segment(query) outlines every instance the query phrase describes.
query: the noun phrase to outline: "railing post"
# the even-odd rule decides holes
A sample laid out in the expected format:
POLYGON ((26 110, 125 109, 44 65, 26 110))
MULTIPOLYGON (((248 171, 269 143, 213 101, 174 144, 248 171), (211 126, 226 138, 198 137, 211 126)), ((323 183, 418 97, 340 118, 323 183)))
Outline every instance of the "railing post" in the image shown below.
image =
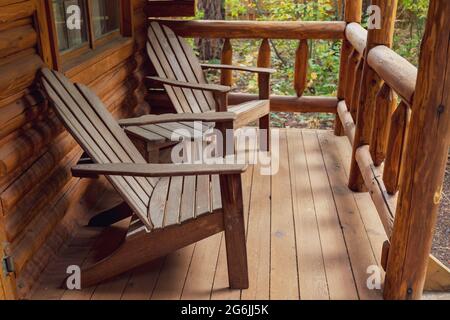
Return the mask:
POLYGON ((363 191, 365 188, 364 181, 356 160, 356 153, 357 149, 364 145, 370 145, 374 121, 376 96, 381 88, 383 82, 373 69, 368 65, 367 56, 371 49, 379 45, 392 46, 394 27, 396 17, 398 0, 372 0, 372 5, 377 5, 380 9, 380 28, 369 28, 366 48, 364 65, 361 83, 355 134, 355 140, 353 146, 353 152, 351 162, 351 168, 349 182, 349 188, 354 191, 363 191))
MULTIPOLYGON (((347 63, 349 57, 352 51, 352 47, 348 40, 344 39, 342 45, 340 63, 339 83, 338 88, 338 100, 343 100, 347 97, 345 96, 347 83, 346 79, 347 63)), ((360 23, 362 18, 362 0, 345 0, 345 21, 348 23, 356 22, 360 23)), ((344 134, 343 127, 338 115, 336 116, 335 125, 335 134, 339 136, 344 134)))
MULTIPOLYGON (((222 52, 221 59, 221 63, 224 64, 228 65, 232 65, 233 53, 233 51, 230 39, 226 38, 224 42, 222 52)), ((230 70, 222 70, 221 73, 221 84, 227 86, 232 86, 232 71, 230 70)))
POLYGON ((392 116, 397 107, 397 97, 391 88, 385 83, 377 95, 376 102, 376 107, 372 137, 370 148, 370 152, 375 166, 380 166, 386 157, 388 146, 389 132, 391 125, 392 116))
MULTIPOLYGON (((263 39, 259 51, 258 56, 257 67, 270 68, 271 64, 271 49, 270 44, 268 39, 263 39)), ((263 100, 270 99, 270 74, 259 74, 258 77, 259 95, 259 99, 263 100)), ((263 137, 266 136, 266 150, 269 150, 270 144, 270 111, 269 114, 265 116, 260 118, 259 123, 259 128, 263 130, 260 131, 260 141, 264 141, 263 137)))
MULTIPOLYGON (((271 64, 271 51, 270 44, 268 39, 263 39, 259 50, 258 57, 257 66, 259 67, 266 68, 270 68, 271 64)), ((260 90, 263 90, 269 88, 269 87, 266 82, 269 81, 269 77, 266 76, 268 75, 260 74, 258 77, 259 86, 260 90)), ((263 99, 269 99, 270 92, 260 92, 260 98, 263 99)))
POLYGON ((345 100, 347 108, 350 112, 353 120, 356 124, 356 114, 358 101, 359 97, 360 87, 359 85, 361 81, 362 71, 364 65, 364 61, 362 57, 355 48, 353 52, 350 56, 348 63, 347 73, 346 80, 347 85, 346 87, 345 100))
POLYGON ((450 70, 450 53, 448 49, 450 36, 450 0, 431 0, 420 59, 417 84, 412 109, 409 135, 402 168, 400 191, 388 259, 384 291, 384 299, 420 299, 422 295, 438 209, 441 198, 443 180, 447 159, 450 137, 450 92, 449 88, 450 70))
POLYGON ((385 162, 384 166, 383 177, 387 192, 392 195, 396 194, 398 192, 400 183, 400 174, 406 141, 409 127, 410 113, 409 107, 403 100, 392 115, 385 162))
POLYGON ((298 97, 302 97, 307 85, 308 61, 308 57, 309 51, 308 44, 308 40, 303 39, 299 41, 298 47, 296 51, 295 58, 295 63, 294 86, 297 96, 298 97))

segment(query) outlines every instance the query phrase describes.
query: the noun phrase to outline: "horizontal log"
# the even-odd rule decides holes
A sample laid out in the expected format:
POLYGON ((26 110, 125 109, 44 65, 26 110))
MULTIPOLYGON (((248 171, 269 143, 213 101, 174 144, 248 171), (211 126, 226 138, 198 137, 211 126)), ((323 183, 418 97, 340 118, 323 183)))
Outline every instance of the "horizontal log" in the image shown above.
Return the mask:
POLYGON ((36 74, 39 68, 43 65, 43 60, 37 55, 31 54, 23 58, 21 55, 17 55, 17 59, 12 60, 10 63, 0 66, 0 100, 7 98, 7 97, 25 89, 31 85, 35 79, 36 74))
POLYGON ((6 137, 10 134, 16 131, 30 123, 34 122, 41 115, 46 112, 48 106, 44 103, 40 103, 42 104, 37 104, 29 107, 21 113, 7 122, 1 125, 0 130, 0 140, 6 137))
POLYGON ((42 212, 46 211, 47 204, 59 195, 60 191, 72 178, 71 171, 71 167, 75 165, 80 155, 80 148, 75 148, 62 159, 61 163, 56 165, 46 178, 36 185, 35 188, 26 194, 16 207, 10 213, 6 213, 5 220, 5 230, 8 241, 11 242, 15 240, 21 232, 27 228, 32 220, 38 218, 42 212))
MULTIPOLYGON (((299 97, 291 96, 286 96, 272 95, 270 98, 272 112, 290 112, 313 113, 336 113, 338 100, 336 97, 306 96, 299 97)), ((229 96, 229 104, 234 105, 258 99, 258 95, 237 93, 231 93, 229 96)))
POLYGON ((347 25, 345 32, 346 39, 350 42, 353 47, 354 48, 361 54, 363 54, 367 44, 367 39, 368 31, 362 27, 359 23, 351 23, 347 25))
POLYGON ((132 80, 130 75, 133 73, 136 68, 137 64, 134 59, 128 59, 115 66, 114 68, 92 82, 90 86, 93 90, 101 99, 107 95, 112 93, 119 87, 123 86, 128 80, 132 80))
MULTIPOLYGON (((28 108, 40 105, 41 110, 45 110, 44 99, 42 95, 37 91, 33 91, 29 90, 29 91, 13 96, 5 100, 0 103, 0 107, 2 115, 0 119, 0 127, 1 127, 21 114, 27 111, 28 108)), ((0 134, 0 139, 2 138, 0 134)))
POLYGON ((95 180, 95 181, 83 179, 76 186, 76 193, 70 193, 70 199, 73 203, 78 202, 78 204, 70 206, 66 211, 63 218, 54 226, 46 239, 44 244, 38 250, 34 251, 31 258, 22 269, 17 278, 19 298, 24 298, 28 297, 28 293, 34 288, 36 282, 40 279, 42 271, 61 249, 61 246, 77 232, 78 240, 72 241, 75 246, 74 251, 80 250, 76 245, 81 242, 85 245, 87 238, 92 239, 97 239, 94 235, 98 235, 101 231, 85 228, 80 231, 78 226, 88 220, 84 218, 92 214, 94 205, 98 203, 98 199, 102 199, 104 194, 103 190, 109 190, 104 184, 104 179, 95 180), (94 203, 88 201, 88 195, 92 195, 94 193, 97 199, 94 203), (81 200, 73 199, 71 197, 77 197, 81 200), (90 192, 95 189, 96 192, 90 192))
POLYGON ((9 4, 5 4, 5 6, 2 6, 0 12, 0 24, 6 23, 32 16, 36 10, 34 1, 23 1, 19 3, 9 4))
POLYGON ((158 20, 162 23, 168 26, 181 36, 186 37, 213 38, 244 39, 260 39, 264 38, 271 39, 290 39, 294 40, 307 39, 343 39, 346 23, 341 21, 331 21, 327 22, 313 21, 223 21, 201 20, 158 20))
POLYGON ((21 19, 12 21, 5 23, 0 23, 0 31, 3 31, 18 28, 23 26, 32 25, 33 25, 33 22, 32 17, 28 17, 21 19))
POLYGON ((5 215, 9 213, 12 209, 31 189, 35 187, 54 169, 64 156, 72 150, 77 145, 74 139, 69 134, 61 134, 55 141, 44 155, 34 162, 33 165, 16 180, 0 195, 0 199, 5 215))
POLYGON ((33 125, 30 129, 25 131, 20 137, 11 141, 0 147, 0 176, 4 176, 12 172, 16 168, 21 165, 21 163, 46 145, 62 131, 62 126, 55 116, 53 115, 33 125))
POLYGON ((391 235, 393 229, 393 225, 397 200, 397 195, 389 195, 387 192, 382 179, 382 173, 380 167, 375 167, 371 157, 368 144, 357 149, 356 156, 356 160, 361 171, 365 184, 369 191, 386 233, 388 237, 391 235))
MULTIPOLYGON (((45 147, 63 131, 63 127, 59 120, 53 114, 35 123, 16 138, 10 140, 3 145, 0 145, 0 177, 5 176, 10 174, 23 163, 23 161, 33 156, 45 147)), ((137 103, 136 99, 133 95, 134 91, 137 87, 137 82, 130 77, 129 78, 130 81, 126 81, 118 86, 113 88, 103 96, 101 97, 110 111, 115 109, 126 102, 126 107, 133 103, 137 103)))
POLYGON ((378 46, 372 49, 371 49, 368 55, 368 63, 387 84, 407 103, 411 105, 413 100, 417 79, 417 68, 405 59, 386 46, 378 46))
POLYGON ((27 229, 17 241, 13 242, 11 246, 12 250, 12 256, 15 263, 16 275, 20 276, 23 269, 34 254, 36 252, 42 247, 54 228, 64 217, 68 209, 78 201, 79 197, 73 195, 79 192, 77 185, 81 180, 73 177, 60 191, 60 196, 55 199, 52 203, 49 203, 45 211, 31 223, 27 229))
POLYGON ((348 138, 351 145, 353 145, 354 141, 355 133, 355 124, 351 114, 347 107, 347 106, 344 100, 338 103, 337 111, 339 116, 339 118, 343 126, 345 134, 348 138))
MULTIPOLYGON (((286 96, 272 95, 270 98, 272 112, 290 112, 313 113, 332 113, 336 115, 338 99, 335 97, 307 96, 298 97, 292 96, 286 96)), ((151 90, 149 93, 149 102, 152 107, 163 110, 165 112, 173 108, 169 98, 165 92, 161 90, 151 90)), ((229 105, 235 105, 259 99, 257 94, 237 93, 231 93, 228 95, 229 99, 229 105)))
POLYGON ((0 32, 0 58, 7 56, 26 49, 34 47, 37 43, 37 34, 35 30, 31 25, 26 25, 28 26, 24 26, 0 32))

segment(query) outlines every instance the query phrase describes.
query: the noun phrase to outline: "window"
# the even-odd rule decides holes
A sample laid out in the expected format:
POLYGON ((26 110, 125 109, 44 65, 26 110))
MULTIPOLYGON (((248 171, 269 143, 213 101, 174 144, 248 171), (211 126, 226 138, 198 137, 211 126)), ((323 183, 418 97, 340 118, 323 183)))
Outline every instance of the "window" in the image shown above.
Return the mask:
POLYGON ((93 25, 95 39, 98 39, 107 34, 119 31, 120 25, 119 0, 93 0, 92 3, 93 25))
POLYGON ((55 21, 55 25, 58 41, 58 48, 60 52, 62 52, 80 47, 88 41, 86 23, 86 9, 83 1, 79 0, 52 0, 53 13, 55 21), (80 14, 80 26, 78 29, 76 26, 69 28, 67 24, 69 17, 69 13, 72 6, 78 6, 79 12, 75 14, 80 14))
POLYGON ((128 5, 131 1, 121 0, 49 0, 49 10, 54 22, 53 35, 54 41, 57 48, 56 58, 59 64, 60 62, 82 54, 97 47, 110 40, 121 35, 121 28, 123 17, 121 11, 122 5, 128 5))

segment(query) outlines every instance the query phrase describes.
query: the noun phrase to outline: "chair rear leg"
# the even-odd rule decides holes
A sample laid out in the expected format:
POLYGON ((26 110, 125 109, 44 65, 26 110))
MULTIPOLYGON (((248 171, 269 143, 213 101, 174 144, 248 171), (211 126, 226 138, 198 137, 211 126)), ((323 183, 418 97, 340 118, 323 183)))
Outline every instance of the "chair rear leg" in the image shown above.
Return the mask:
POLYGON ((261 118, 260 118, 259 122, 260 134, 260 150, 265 151, 270 151, 270 114, 269 114, 265 116, 261 118), (265 144, 263 144, 264 139, 265 140, 265 144))

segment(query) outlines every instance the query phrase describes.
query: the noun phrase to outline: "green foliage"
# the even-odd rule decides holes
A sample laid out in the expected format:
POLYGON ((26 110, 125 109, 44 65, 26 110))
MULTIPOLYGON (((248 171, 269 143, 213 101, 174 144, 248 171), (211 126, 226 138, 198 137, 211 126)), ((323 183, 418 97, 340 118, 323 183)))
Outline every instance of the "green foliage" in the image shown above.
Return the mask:
MULTIPOLYGON (((273 0, 255 1, 225 0, 227 12, 227 19, 248 19, 253 17, 257 20, 272 21, 287 21, 291 20, 318 21, 335 20, 337 10, 331 6, 329 0, 305 1, 305 3, 298 3, 292 0, 273 0)), ((310 51, 308 85, 305 95, 336 95, 339 64, 340 43, 329 41, 309 41, 310 51)), ((291 95, 295 94, 293 86, 295 53, 299 41, 277 40, 271 40, 272 54, 272 65, 277 71, 272 80, 274 94, 291 95)), ((248 41, 233 40, 234 64, 256 65, 260 41, 248 41)), ((253 93, 257 92, 257 82, 255 76, 241 75, 236 75, 235 82, 240 90, 253 93)))
POLYGON ((428 8, 429 0, 401 0, 399 4, 399 12, 398 12, 396 28, 394 38, 394 50, 414 64, 417 65, 418 61, 420 46, 425 26, 428 8))
MULTIPOLYGON (((292 0, 225 0, 226 20, 238 20, 291 21, 295 20, 310 21, 323 21, 342 20, 341 14, 341 8, 336 8, 337 0, 308 0, 304 1, 292 0)), ((308 82, 305 95, 313 95, 332 96, 337 93, 341 41, 327 41, 309 40, 308 82)), ((394 50, 413 63, 417 65, 421 41, 426 20, 429 0, 400 0, 399 5, 394 43, 394 50)), ((272 65, 277 71, 272 78, 272 89, 274 94, 287 95, 296 95, 293 87, 294 75, 294 57, 299 41, 277 40, 271 40, 272 58, 272 65)), ((234 64, 251 65, 256 65, 259 47, 261 42, 256 40, 232 40, 234 64)), ((311 127, 322 127, 324 123, 329 123, 332 117, 328 115, 322 116, 314 115, 310 117, 303 115, 288 116, 282 113, 273 115, 273 119, 276 124, 279 118, 285 119, 284 125, 295 121, 306 122, 311 127), (320 125, 314 125, 315 121, 319 121, 320 125)), ((239 91, 255 93, 258 89, 256 76, 240 73, 234 75, 234 84, 239 91)), ((212 81, 218 81, 219 73, 212 74, 212 81)), ((200 12, 199 18, 204 14, 200 12)), ((363 25, 367 22, 364 18, 363 25)))

